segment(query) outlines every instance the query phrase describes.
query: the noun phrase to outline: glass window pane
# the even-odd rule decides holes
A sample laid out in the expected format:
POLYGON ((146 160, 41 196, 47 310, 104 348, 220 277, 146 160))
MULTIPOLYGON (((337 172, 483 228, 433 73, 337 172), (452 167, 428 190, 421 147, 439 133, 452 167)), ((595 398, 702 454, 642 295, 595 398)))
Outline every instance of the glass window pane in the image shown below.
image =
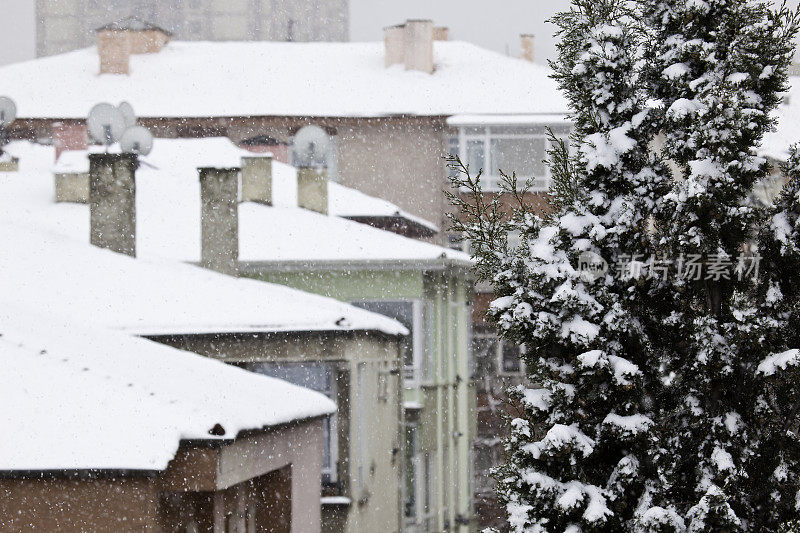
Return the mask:
POLYGON ((546 172, 546 166, 543 161, 546 156, 546 141, 544 137, 534 137, 530 138, 496 138, 491 140, 491 167, 493 173, 501 170, 509 175, 515 172, 519 178, 544 177, 546 172))
MULTIPOLYGON (((309 388, 325 395, 336 402, 336 396, 334 384, 333 367, 327 363, 261 362, 246 365, 247 369, 257 373, 284 380, 293 384, 309 388)), ((336 482, 336 469, 337 457, 334 457, 336 441, 336 413, 323 419, 324 442, 323 446, 322 481, 326 483, 336 482)))
POLYGON ((415 468, 415 463, 417 440, 416 426, 407 426, 406 429, 405 494, 405 516, 411 518, 416 516, 416 484, 417 482, 415 468))
POLYGON ((451 156, 459 156, 459 143, 457 137, 450 137, 448 140, 448 154, 451 156))
POLYGON ((502 346, 502 362, 503 372, 512 373, 520 372, 521 368, 520 352, 521 352, 519 345, 504 342, 502 346))
POLYGON ((467 142, 466 163, 469 167, 471 173, 476 173, 482 169, 486 170, 484 151, 484 140, 471 140, 467 142))

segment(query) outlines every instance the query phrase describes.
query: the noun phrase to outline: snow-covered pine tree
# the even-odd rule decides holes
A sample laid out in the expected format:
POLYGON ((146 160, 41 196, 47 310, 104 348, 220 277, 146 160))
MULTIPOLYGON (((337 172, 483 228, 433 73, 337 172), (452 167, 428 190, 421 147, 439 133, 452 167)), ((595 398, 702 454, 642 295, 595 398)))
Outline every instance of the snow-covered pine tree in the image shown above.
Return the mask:
POLYGON ((464 170, 454 185, 472 190, 471 202, 455 199, 467 221, 456 225, 474 245, 479 273, 491 280, 499 297, 489 311, 504 337, 527 346, 526 361, 534 387, 509 391, 520 407, 507 444, 508 462, 498 470, 499 497, 506 504, 513 531, 560 532, 624 531, 632 523, 649 486, 656 482, 651 455, 658 444, 645 387, 651 379, 649 340, 633 309, 646 310, 639 281, 607 271, 596 278, 577 268, 580 259, 609 258, 624 254, 641 259, 649 254, 648 219, 658 197, 667 193, 670 183, 669 171, 650 152, 654 121, 636 75, 637 31, 623 0, 577 0, 571 11, 555 17, 560 29, 559 61, 555 63, 556 77, 573 107, 575 156, 560 144, 549 154, 554 183, 552 203, 556 210, 543 220, 529 211, 512 178, 507 181, 508 193, 519 197, 519 208, 507 219, 495 204, 484 204, 479 182, 464 170), (511 247, 505 239, 510 234, 519 235, 520 245, 511 247))
MULTIPOLYGON (((532 387, 509 391, 520 407, 507 442, 508 460, 497 472, 499 497, 506 505, 512 531, 551 532, 632 531, 651 532, 774 531, 798 513, 800 393, 794 391, 800 371, 800 315, 797 309, 800 201, 796 176, 780 204, 769 212, 746 201, 754 183, 770 170, 755 152, 784 86, 798 16, 754 0, 574 0, 572 10, 556 17, 561 39, 555 76, 571 103, 575 125, 571 156, 564 145, 550 151, 554 211, 541 219, 530 211, 512 176, 505 185, 520 204, 508 217, 495 202, 484 203, 479 181, 464 168, 453 184, 470 191, 470 201, 453 197, 463 216, 455 225, 473 244, 480 276, 491 281, 499 297, 489 311, 503 337, 526 345, 532 387), (765 256, 758 283, 720 267, 754 269, 756 257, 735 263, 758 233, 765 256), (577 268, 580 259, 609 259, 626 269, 593 276, 577 268), (718 266, 711 278, 686 279, 686 263, 694 255, 718 266)), ((788 170, 798 175, 796 159, 788 170)))
MULTIPOLYGON (((781 522, 795 516, 797 462, 781 460, 784 451, 794 458, 796 445, 777 435, 794 426, 772 427, 785 413, 775 412, 774 407, 797 409, 796 399, 769 385, 758 365, 767 358, 798 344, 765 289, 758 291, 753 279, 759 258, 743 259, 760 227, 768 220, 766 212, 747 200, 755 183, 770 172, 765 160, 756 156, 757 146, 772 123, 771 115, 785 87, 797 17, 786 9, 755 0, 638 0, 646 36, 642 74, 648 97, 659 103, 658 126, 663 146, 660 152, 672 165, 676 183, 655 209, 655 247, 661 255, 676 262, 667 282, 653 288, 651 316, 643 318, 669 384, 658 397, 657 425, 661 428, 661 451, 655 459, 663 482, 653 488, 654 503, 678 510, 688 531, 777 531, 781 522), (706 271, 681 278, 680 271, 691 257, 701 258, 706 271), (786 471, 787 479, 778 483, 774 475, 786 471)), ((800 264, 783 263, 776 271, 777 262, 759 272, 762 280, 799 275, 800 264)))

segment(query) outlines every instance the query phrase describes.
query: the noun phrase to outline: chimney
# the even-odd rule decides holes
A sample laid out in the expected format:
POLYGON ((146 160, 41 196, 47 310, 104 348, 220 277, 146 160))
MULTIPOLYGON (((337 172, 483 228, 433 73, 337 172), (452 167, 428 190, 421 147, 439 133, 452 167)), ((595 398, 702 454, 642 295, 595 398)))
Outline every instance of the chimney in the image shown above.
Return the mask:
POLYGON ((97 47, 100 60, 100 74, 129 74, 129 62, 131 51, 131 42, 128 31, 112 29, 102 29, 97 31, 97 47))
POLYGON ((405 25, 404 46, 405 69, 425 72, 429 74, 433 72, 433 41, 434 29, 433 22, 429 20, 408 20, 405 25))
POLYGON ((272 205, 272 156, 246 156, 242 158, 242 201, 252 201, 272 205))
POLYGON ((170 39, 170 34, 163 30, 153 26, 143 29, 129 30, 129 38, 131 42, 131 54, 150 54, 160 52, 170 39))
POLYGON ((405 62, 404 41, 405 27, 402 25, 397 25, 384 28, 385 62, 386 68, 395 64, 401 64, 405 62))
POLYGON ((135 172, 138 166, 138 159, 135 154, 127 153, 115 154, 102 153, 89 155, 90 172, 89 191, 90 215, 90 241, 93 245, 135 257, 136 225, 135 200, 135 172))
POLYGON ((198 168, 200 184, 201 204, 201 266, 226 274, 236 276, 238 272, 238 193, 240 168, 205 168, 198 168))
POLYGON ((434 27, 434 35, 433 37, 434 41, 449 41, 449 27, 434 27))
POLYGON ((55 203, 65 202, 86 204, 89 203, 90 195, 90 181, 89 174, 82 172, 60 172, 54 174, 55 184, 55 203))
POLYGON ((520 40, 521 58, 529 62, 535 62, 534 39, 534 34, 520 34, 520 40))
POLYGON ((171 33, 159 27, 132 17, 128 17, 119 21, 108 24, 97 29, 97 46, 100 59, 100 74, 129 74, 130 54, 146 54, 159 52, 170 39, 171 33))
POLYGON ((328 184, 327 169, 320 167, 299 167, 297 171, 298 201, 298 206, 307 209, 323 214, 328 214, 328 184))

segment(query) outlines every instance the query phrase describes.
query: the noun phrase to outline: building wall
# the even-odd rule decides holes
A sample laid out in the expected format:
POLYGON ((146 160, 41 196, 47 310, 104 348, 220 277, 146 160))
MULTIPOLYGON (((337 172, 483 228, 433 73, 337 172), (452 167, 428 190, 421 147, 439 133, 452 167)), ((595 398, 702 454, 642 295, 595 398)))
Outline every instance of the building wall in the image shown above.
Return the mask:
POLYGON ((0 479, 0 524, 3 531, 77 532, 82 531, 157 531, 159 526, 158 491, 154 478, 140 477, 133 478, 129 477, 90 479, 67 479, 54 477, 46 479, 0 479))
MULTIPOLYGON (((449 226, 444 214, 450 209, 442 192, 447 187, 445 153, 444 117, 326 118, 260 117, 229 117, 225 118, 185 119, 145 119, 139 121, 160 137, 206 136, 219 135, 227 136, 236 142, 258 135, 266 135, 290 144, 295 131, 306 125, 314 124, 324 128, 335 141, 338 165, 337 182, 394 203, 406 211, 430 221, 442 228, 449 226)), ((443 243, 446 236, 442 232, 433 241, 443 243)))
POLYGON ((179 2, 169 2, 162 0, 36 0, 36 48, 38 56, 46 56, 93 45, 95 37, 93 29, 129 16, 155 24, 173 33, 173 38, 179 40, 204 40, 347 41, 349 33, 348 0, 183 0, 179 2))
POLYGON ((261 280, 283 284, 347 301, 381 299, 417 299, 430 301, 433 313, 430 321, 433 350, 430 371, 417 382, 405 382, 405 401, 409 407, 405 413, 406 424, 414 424, 418 429, 420 454, 428 456, 432 469, 425 481, 432 486, 431 505, 426 517, 414 525, 408 524, 406 530, 416 532, 437 532, 446 529, 462 532, 474 530, 477 523, 473 517, 472 444, 475 434, 475 390, 472 382, 469 358, 469 326, 472 287, 464 273, 450 272, 427 273, 420 271, 360 270, 353 268, 348 271, 277 272, 263 270, 259 273, 249 272, 251 276, 261 280))
POLYGON ((0 531, 78 532, 91 531, 137 532, 142 531, 190 531, 192 521, 199 531, 226 531, 319 532, 321 528, 319 479, 321 463, 323 425, 319 418, 266 429, 222 443, 182 443, 165 471, 146 474, 133 472, 68 474, 61 472, 20 475, 6 474, 0 478, 0 531))
POLYGON ((402 457, 401 395, 400 374, 397 370, 399 354, 397 339, 381 335, 358 333, 331 334, 318 333, 298 335, 193 336, 155 337, 160 342, 253 370, 258 363, 308 363, 321 361, 335 364, 337 371, 337 424, 339 448, 338 459, 339 489, 327 495, 350 498, 350 505, 325 505, 322 509, 323 532, 396 531, 400 529, 402 457))

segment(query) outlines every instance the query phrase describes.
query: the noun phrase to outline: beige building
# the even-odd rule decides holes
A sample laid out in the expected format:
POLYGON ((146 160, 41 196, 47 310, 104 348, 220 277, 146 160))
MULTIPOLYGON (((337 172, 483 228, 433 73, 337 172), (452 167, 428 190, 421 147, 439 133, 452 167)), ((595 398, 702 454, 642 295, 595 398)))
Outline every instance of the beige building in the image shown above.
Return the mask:
MULTIPOLYGON (((82 531, 241 531, 320 532, 321 526, 319 478, 322 464, 323 423, 335 409, 334 403, 318 393, 278 380, 262 377, 211 360, 117 332, 94 327, 87 329, 59 316, 29 311, 2 295, 0 361, 3 377, 2 397, 5 408, 0 418, 5 429, 0 449, 0 514, 3 531, 77 532, 82 531)), ((43 237, 36 231, 22 231, 20 237, 34 241, 43 237)))
POLYGON ((95 41, 94 30, 111 22, 130 17, 146 20, 167 30, 177 39, 191 41, 348 41, 349 16, 347 0, 186 0, 175 2, 160 0, 36 0, 36 48, 38 56, 52 55, 93 45, 95 41))

